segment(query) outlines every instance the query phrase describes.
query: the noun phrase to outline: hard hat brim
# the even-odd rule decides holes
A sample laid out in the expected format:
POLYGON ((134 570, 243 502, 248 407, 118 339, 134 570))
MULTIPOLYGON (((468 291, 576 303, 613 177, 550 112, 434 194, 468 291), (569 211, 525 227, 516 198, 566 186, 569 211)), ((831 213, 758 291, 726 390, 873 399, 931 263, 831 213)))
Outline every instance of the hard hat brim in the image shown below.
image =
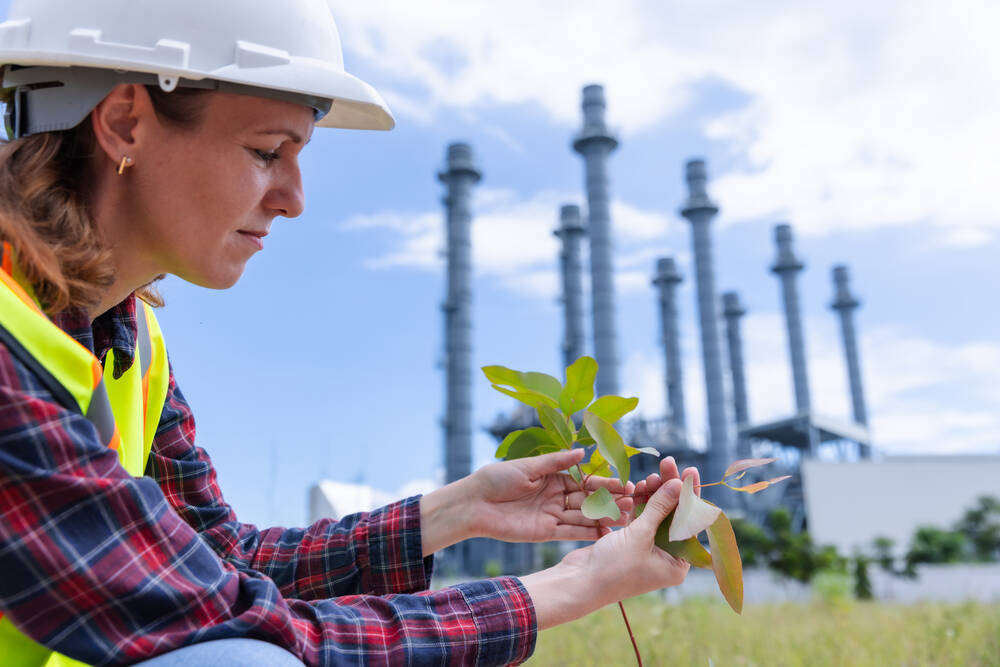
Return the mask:
POLYGON ((88 67, 149 73, 193 80, 209 79, 326 99, 332 102, 331 111, 317 122, 317 127, 377 130, 392 130, 396 121, 386 103, 372 86, 354 76, 315 59, 291 57, 286 63, 259 67, 242 67, 231 65, 212 71, 167 68, 100 57, 82 57, 78 54, 11 50, 0 50, 0 64, 14 64, 22 66, 88 67))

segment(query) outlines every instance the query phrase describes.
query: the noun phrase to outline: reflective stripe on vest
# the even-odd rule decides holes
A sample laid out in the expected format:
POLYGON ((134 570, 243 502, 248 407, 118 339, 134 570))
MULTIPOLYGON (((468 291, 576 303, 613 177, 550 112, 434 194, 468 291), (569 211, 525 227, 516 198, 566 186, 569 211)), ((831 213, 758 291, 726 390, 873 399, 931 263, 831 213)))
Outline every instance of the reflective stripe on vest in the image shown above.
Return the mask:
MULTIPOLYGON (((0 265, 0 339, 17 358, 35 373, 42 383, 65 409, 86 417, 94 426, 102 443, 117 450, 121 465, 136 478, 143 474, 168 391, 169 369, 163 336, 151 306, 139 300, 136 309, 137 333, 135 362, 123 375, 115 380, 113 351, 109 351, 103 366, 91 352, 55 325, 44 315, 27 282, 19 272, 9 244, 3 243, 0 265)), ((16 667, 66 667, 83 664, 53 652, 24 635, 5 617, 0 617, 0 665, 16 667)))

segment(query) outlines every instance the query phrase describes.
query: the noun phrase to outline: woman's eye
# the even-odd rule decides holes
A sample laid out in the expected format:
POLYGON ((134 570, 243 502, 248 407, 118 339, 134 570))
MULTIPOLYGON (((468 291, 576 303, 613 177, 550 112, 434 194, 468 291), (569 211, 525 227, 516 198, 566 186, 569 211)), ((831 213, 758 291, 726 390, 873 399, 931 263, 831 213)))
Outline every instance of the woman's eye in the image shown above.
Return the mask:
POLYGON ((280 158, 279 154, 276 152, 272 152, 264 150, 254 149, 254 153, 266 164, 269 164, 276 160, 280 158))

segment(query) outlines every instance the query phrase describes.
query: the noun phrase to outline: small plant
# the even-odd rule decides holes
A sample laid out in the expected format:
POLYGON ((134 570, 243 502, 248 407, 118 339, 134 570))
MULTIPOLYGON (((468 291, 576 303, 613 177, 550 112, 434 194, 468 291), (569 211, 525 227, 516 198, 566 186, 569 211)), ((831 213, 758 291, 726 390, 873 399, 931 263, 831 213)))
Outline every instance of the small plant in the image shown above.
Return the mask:
MULTIPOLYGON (((607 396, 595 397, 594 385, 599 366, 593 358, 585 356, 578 359, 566 369, 565 383, 545 373, 522 372, 499 366, 485 366, 482 370, 495 389, 536 409, 540 426, 517 430, 508 434, 496 450, 496 458, 508 460, 529 457, 581 446, 591 450, 588 462, 575 465, 567 471, 585 495, 581 509, 586 517, 597 521, 603 518, 620 519, 620 511, 611 493, 604 486, 588 493, 587 482, 591 476, 610 477, 616 473, 623 485, 629 481, 631 456, 642 453, 659 456, 656 449, 628 446, 613 425, 638 406, 639 399, 634 397, 607 396)), ((677 505, 660 526, 655 539, 657 546, 696 567, 713 569, 721 592, 734 611, 741 614, 743 601, 742 563, 731 523, 721 509, 696 494, 691 477, 684 480, 677 505), (707 533, 710 551, 704 548, 697 537, 703 531, 707 533)), ((732 463, 718 482, 702 483, 701 487, 721 485, 733 490, 753 494, 788 477, 780 477, 743 486, 733 486, 749 469, 770 463, 776 459, 747 459, 732 463)), ((643 504, 636 504, 635 517, 642 513, 643 504)), ((637 660, 642 664, 636 648, 637 660)), ((619 604, 624 618, 624 607, 619 604)))

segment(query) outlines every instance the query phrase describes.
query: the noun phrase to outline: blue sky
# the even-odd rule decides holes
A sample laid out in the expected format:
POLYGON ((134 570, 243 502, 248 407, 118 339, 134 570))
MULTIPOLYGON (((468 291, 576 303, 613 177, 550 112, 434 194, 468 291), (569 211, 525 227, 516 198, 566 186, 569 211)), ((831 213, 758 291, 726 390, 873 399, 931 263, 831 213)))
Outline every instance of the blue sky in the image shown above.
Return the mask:
MULTIPOLYGON (((995 4, 803 3, 645 2, 331 2, 341 30, 347 67, 382 91, 397 115, 398 128, 389 133, 320 130, 302 156, 308 210, 297 220, 278 222, 238 286, 220 293, 168 279, 161 288, 169 304, 160 314, 177 376, 196 413, 200 443, 213 456, 225 494, 246 521, 295 524, 304 520, 307 488, 319 478, 358 481, 393 492, 416 480, 435 480, 442 463, 443 376, 441 372, 443 278, 441 185, 435 179, 449 141, 471 142, 484 174, 475 202, 475 362, 559 373, 561 332, 554 229, 560 203, 584 203, 582 162, 568 147, 580 123, 580 86, 594 81, 606 85, 609 123, 620 130, 621 146, 611 159, 621 384, 648 417, 663 414, 664 395, 652 271, 656 257, 675 256, 685 277, 680 296, 688 421, 697 440, 705 422, 687 223, 678 217, 684 160, 697 155, 709 160, 710 192, 722 207, 714 235, 720 290, 738 289, 750 313, 745 323, 751 417, 755 422, 789 413, 793 403, 777 280, 766 269, 774 259, 772 225, 786 220, 795 227, 797 252, 808 264, 800 282, 816 410, 847 418, 849 406, 829 272, 834 263, 847 262, 863 307, 857 316, 874 443, 888 452, 996 452, 1000 447, 1000 319, 996 306, 1000 228, 995 190, 1000 86, 992 28, 1000 19, 995 4)), ((511 405, 476 376, 475 423, 484 427, 511 405)), ((488 462, 494 445, 481 433, 473 448, 476 463, 488 462)))

